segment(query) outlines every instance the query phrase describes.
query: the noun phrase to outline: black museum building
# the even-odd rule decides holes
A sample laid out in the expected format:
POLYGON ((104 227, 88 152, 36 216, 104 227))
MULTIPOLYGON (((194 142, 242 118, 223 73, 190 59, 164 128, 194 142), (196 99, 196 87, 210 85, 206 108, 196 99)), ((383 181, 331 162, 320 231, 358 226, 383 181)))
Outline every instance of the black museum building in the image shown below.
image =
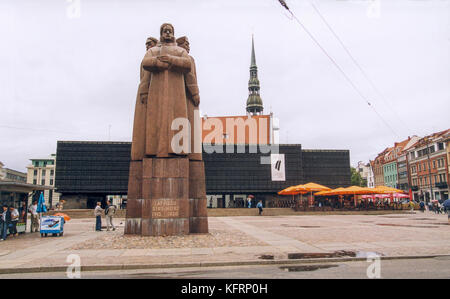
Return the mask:
MULTIPOLYGON (((221 152, 206 153, 203 149, 203 157, 205 164, 207 203, 209 208, 225 208, 240 207, 239 203, 250 194, 255 197, 254 202, 262 200, 265 206, 270 206, 270 202, 287 196, 279 196, 277 192, 289 186, 310 182, 314 182, 333 188, 350 186, 350 159, 348 150, 303 150, 300 144, 279 144, 278 153, 284 156, 284 180, 274 180, 272 170, 273 164, 261 164, 261 157, 270 157, 270 153, 257 146, 257 152, 251 152, 246 145, 244 153, 238 153, 237 145, 232 152, 228 149, 221 152)), ((104 201, 108 195, 127 195, 131 142, 69 141, 57 141, 55 184, 56 191, 61 193, 60 199, 65 200, 65 208, 94 208, 96 201, 104 201)))

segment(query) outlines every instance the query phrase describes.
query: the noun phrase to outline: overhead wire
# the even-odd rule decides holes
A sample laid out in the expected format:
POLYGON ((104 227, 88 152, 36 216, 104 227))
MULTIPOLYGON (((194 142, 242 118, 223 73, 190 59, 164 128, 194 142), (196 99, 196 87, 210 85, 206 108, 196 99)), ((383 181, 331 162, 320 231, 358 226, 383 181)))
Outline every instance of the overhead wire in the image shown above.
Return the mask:
POLYGON ((302 28, 315 43, 329 59, 333 64, 340 72, 355 91, 375 113, 380 119, 398 139, 400 137, 396 132, 383 117, 379 114, 375 108, 370 102, 368 98, 360 91, 350 78, 345 72, 318 41, 313 35, 306 27, 289 8, 284 0, 278 0, 281 5, 291 14, 292 19, 294 19, 302 28))
POLYGON ((319 16, 337 40, 356 66, 360 71, 373 89, 379 96, 390 110, 394 113, 396 117, 409 132, 410 129, 403 120, 397 113, 395 109, 391 106, 384 95, 375 84, 361 65, 360 65, 347 47, 323 15, 312 1, 308 0, 308 1, 315 11, 319 16))

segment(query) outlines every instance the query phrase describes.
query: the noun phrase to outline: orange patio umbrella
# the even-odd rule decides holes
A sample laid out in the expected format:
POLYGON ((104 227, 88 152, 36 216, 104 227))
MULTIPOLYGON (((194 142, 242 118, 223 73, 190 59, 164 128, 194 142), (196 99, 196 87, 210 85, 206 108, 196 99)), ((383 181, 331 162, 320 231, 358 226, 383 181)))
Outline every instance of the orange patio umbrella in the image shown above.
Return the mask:
POLYGON ((342 195, 354 195, 354 204, 356 208, 356 195, 363 195, 374 194, 378 192, 372 188, 363 187, 355 186, 351 186, 339 192, 342 195))
POLYGON ((296 186, 294 186, 297 190, 301 190, 305 192, 303 193, 307 193, 310 192, 311 194, 311 199, 312 197, 312 192, 321 191, 328 191, 332 189, 330 188, 316 183, 310 182, 309 183, 296 186))
MULTIPOLYGON (((363 195, 379 193, 373 189, 375 188, 360 187, 358 186, 349 186, 351 187, 343 188, 342 187, 326 192, 319 192, 314 194, 323 196, 328 195, 363 195)), ((355 204, 356 206, 356 198, 354 198, 355 204)))
POLYGON ((378 193, 377 190, 373 190, 376 188, 371 188, 355 186, 352 186, 348 187, 343 189, 345 190, 340 191, 340 194, 343 195, 361 195, 374 194, 378 193))
POLYGON ((307 192, 320 191, 328 191, 332 190, 331 188, 315 183, 311 182, 306 184, 295 186, 296 187, 302 190, 309 191, 307 192))
POLYGON ((316 192, 315 195, 320 196, 325 196, 340 195, 340 191, 345 190, 346 189, 342 187, 338 187, 340 188, 333 189, 329 191, 324 191, 316 192))
POLYGON ((279 195, 292 195, 293 200, 294 200, 294 196, 299 194, 303 194, 307 192, 307 191, 302 190, 298 188, 297 189, 298 185, 296 186, 291 186, 284 189, 278 192, 279 195))
POLYGON ((296 195, 301 193, 305 191, 296 190, 298 189, 294 188, 297 186, 290 186, 278 192, 279 195, 296 195))
POLYGON ((378 186, 372 189, 376 190, 378 194, 383 194, 400 193, 406 193, 402 190, 386 186, 378 186))

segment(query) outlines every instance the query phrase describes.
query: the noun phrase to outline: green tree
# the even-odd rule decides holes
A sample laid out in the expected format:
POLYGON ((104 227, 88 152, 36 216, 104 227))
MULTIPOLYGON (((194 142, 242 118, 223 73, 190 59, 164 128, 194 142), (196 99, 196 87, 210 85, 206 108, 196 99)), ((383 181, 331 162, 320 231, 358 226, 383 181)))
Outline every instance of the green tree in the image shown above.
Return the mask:
POLYGON ((367 179, 362 178, 360 174, 356 170, 356 168, 352 167, 351 168, 351 185, 363 187, 367 187, 367 179))

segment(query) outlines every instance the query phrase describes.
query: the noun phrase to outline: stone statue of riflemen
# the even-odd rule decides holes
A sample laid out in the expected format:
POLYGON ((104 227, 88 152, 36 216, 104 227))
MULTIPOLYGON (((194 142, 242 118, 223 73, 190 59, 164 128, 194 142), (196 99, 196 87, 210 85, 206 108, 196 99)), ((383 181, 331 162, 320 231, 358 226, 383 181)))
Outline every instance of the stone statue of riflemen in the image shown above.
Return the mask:
POLYGON ((160 28, 160 41, 153 47, 149 47, 142 61, 141 82, 139 86, 136 107, 128 187, 128 194, 125 234, 136 234, 150 236, 160 236, 193 233, 208 233, 204 171, 204 164, 201 158, 201 149, 196 161, 190 153, 188 106, 193 112, 192 103, 198 106, 199 99, 195 71, 191 73, 193 61, 186 50, 175 43, 174 30, 173 25, 165 23, 160 28), (191 80, 195 78, 195 88, 191 80))
POLYGON ((142 63, 144 70, 151 72, 151 78, 148 96, 151 101, 147 106, 146 127, 145 156, 150 157, 169 157, 175 155, 187 155, 189 152, 179 152, 171 146, 172 139, 177 132, 171 129, 173 120, 180 118, 187 119, 187 110, 184 74, 191 70, 191 61, 186 50, 176 45, 174 34, 174 27, 170 24, 164 23, 160 29, 160 42, 154 47, 149 49, 144 57, 142 63))

